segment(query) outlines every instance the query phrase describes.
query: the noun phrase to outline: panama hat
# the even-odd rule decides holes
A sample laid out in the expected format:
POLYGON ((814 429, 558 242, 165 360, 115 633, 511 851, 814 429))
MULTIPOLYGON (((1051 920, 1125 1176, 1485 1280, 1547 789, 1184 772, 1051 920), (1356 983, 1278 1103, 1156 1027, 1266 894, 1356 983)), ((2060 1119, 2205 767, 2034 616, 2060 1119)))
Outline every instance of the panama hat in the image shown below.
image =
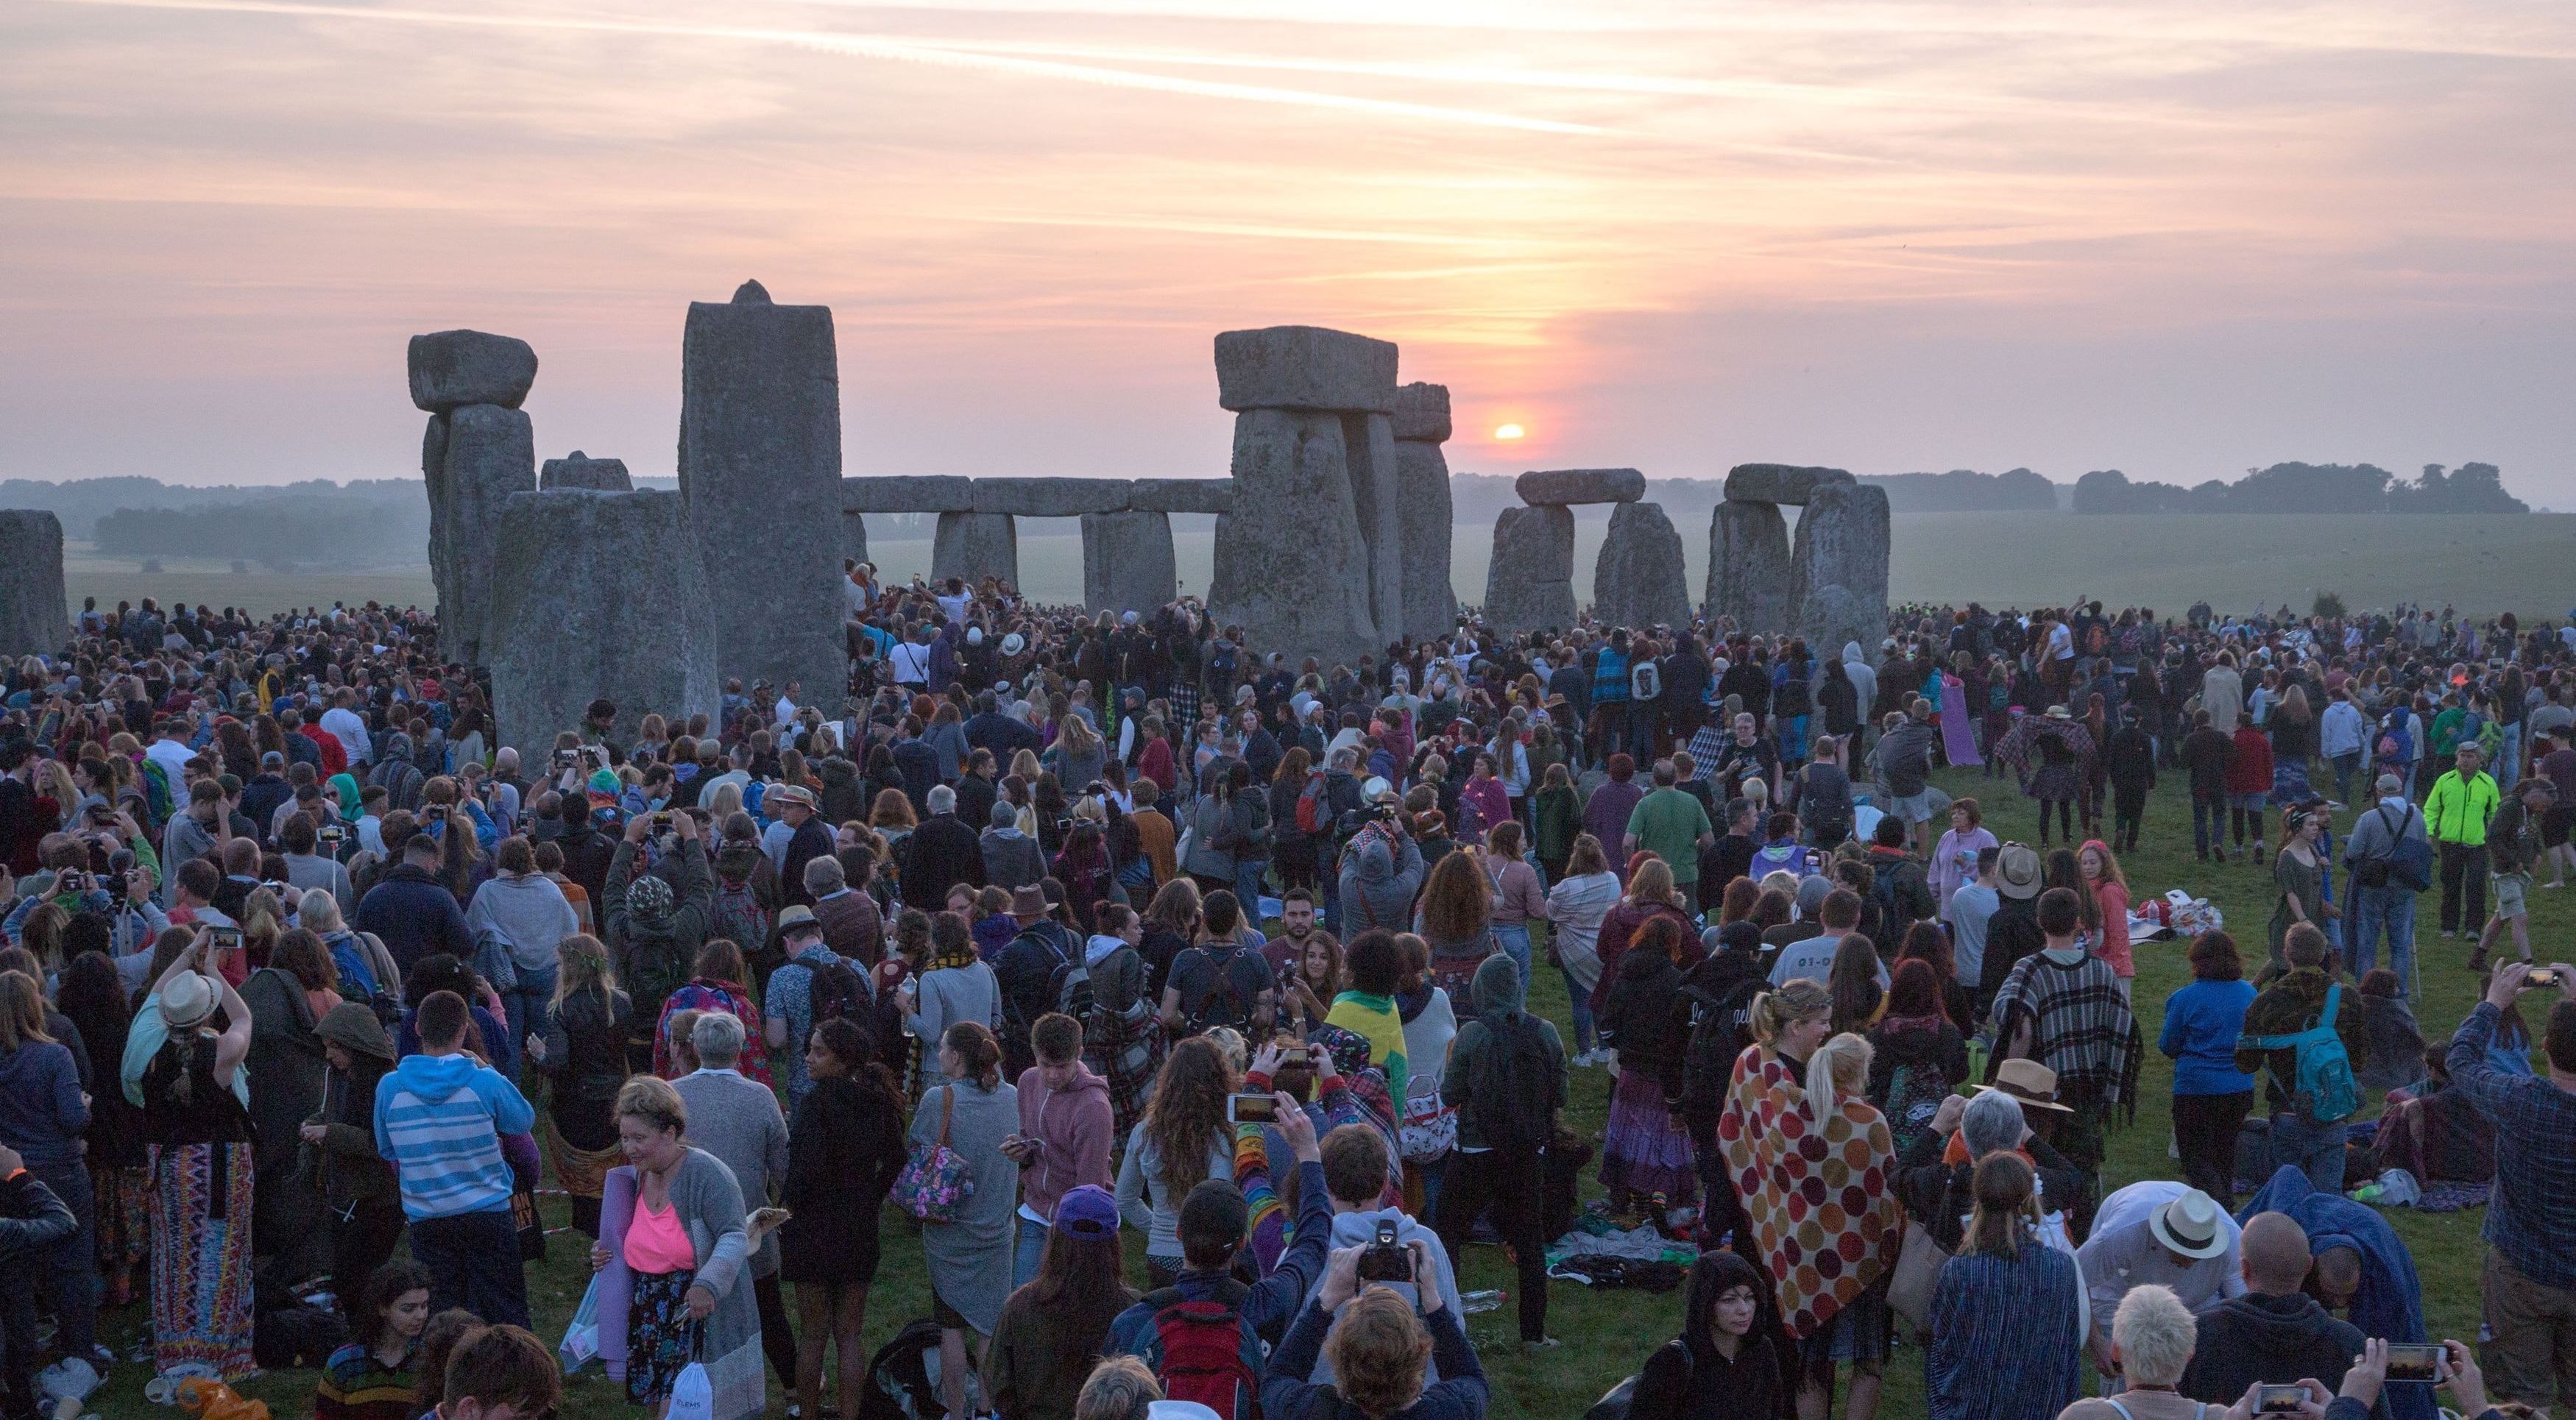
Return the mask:
POLYGON ((2073 1109, 2056 1101, 2057 1073, 2036 1061, 2017 1058, 2003 1061, 1997 1068, 1997 1077, 1994 1085, 1977 1087, 1978 1091, 1997 1090, 2016 1099, 2026 1108, 2035 1107, 2059 1113, 2072 1114, 2073 1109))
POLYGON ((179 974, 163 987, 159 999, 163 1022, 173 1031, 185 1030, 201 1024, 213 1013, 220 996, 216 983, 204 974, 191 970, 179 974))
POLYGON ((2036 851, 2017 842, 2003 844, 1999 851, 1997 865, 1998 890, 2003 897, 2015 900, 2027 900, 2037 896, 2042 887, 2042 863, 2036 851))
POLYGON ((2195 1259, 2215 1258, 2227 1250, 2228 1240, 2219 1223, 2220 1211, 2209 1195, 2198 1189, 2187 1189, 2162 1208, 2149 1215, 2148 1229, 2161 1245, 2180 1256, 2195 1259))

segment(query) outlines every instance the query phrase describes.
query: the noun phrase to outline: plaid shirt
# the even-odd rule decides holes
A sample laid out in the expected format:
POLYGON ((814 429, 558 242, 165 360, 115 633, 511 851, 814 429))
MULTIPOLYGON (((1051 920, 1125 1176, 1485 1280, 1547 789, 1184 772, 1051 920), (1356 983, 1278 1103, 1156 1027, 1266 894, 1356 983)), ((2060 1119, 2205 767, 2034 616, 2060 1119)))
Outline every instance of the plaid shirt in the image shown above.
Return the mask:
POLYGON ((2449 1048, 2446 1063, 2452 1079, 2496 1127, 2495 1194, 2481 1235, 2521 1274, 2545 1286, 2576 1289, 2576 1098, 2545 1078, 2515 1077, 2493 1067, 2487 1053, 2500 1018, 2498 1007, 2482 1001, 2463 1023, 2449 1048))

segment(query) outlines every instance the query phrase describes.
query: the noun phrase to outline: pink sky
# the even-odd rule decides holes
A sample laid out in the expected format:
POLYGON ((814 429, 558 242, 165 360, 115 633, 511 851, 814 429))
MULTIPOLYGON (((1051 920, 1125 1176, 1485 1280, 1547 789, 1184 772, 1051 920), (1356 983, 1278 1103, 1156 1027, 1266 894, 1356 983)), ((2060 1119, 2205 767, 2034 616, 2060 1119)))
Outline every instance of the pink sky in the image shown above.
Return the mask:
POLYGON ((1229 441, 1209 358, 1216 330, 1292 321, 1398 340, 1404 375, 1452 387, 1458 470, 1631 463, 1656 476, 1706 476, 1748 459, 1832 463, 1867 472, 2028 465, 2064 482, 2093 467, 2189 483, 2276 461, 2495 462, 2525 498, 2576 505, 2576 14, 2563 0, 2345 0, 2341 3, 1530 3, 1526 0, 1056 0, 971 4, 193 0, 17 0, 0 21, 0 478, 147 474, 188 483, 416 475, 420 417, 404 396, 404 337, 462 324, 528 338, 543 362, 531 409, 542 456, 580 449, 671 472, 683 308, 757 276, 778 299, 836 308, 848 472, 1221 475, 1229 441))

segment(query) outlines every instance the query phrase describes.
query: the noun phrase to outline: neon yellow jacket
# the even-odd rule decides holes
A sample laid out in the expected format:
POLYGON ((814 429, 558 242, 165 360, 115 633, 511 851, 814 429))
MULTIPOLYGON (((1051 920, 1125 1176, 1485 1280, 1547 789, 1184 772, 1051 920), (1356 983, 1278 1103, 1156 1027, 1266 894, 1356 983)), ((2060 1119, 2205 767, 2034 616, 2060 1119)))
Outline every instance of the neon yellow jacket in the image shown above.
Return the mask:
POLYGON ((2500 790, 2492 777, 2481 770, 2464 782, 2457 769, 2445 771, 2435 782, 2424 808, 2429 835, 2435 841, 2475 847, 2485 846, 2488 825, 2501 803, 2500 790))

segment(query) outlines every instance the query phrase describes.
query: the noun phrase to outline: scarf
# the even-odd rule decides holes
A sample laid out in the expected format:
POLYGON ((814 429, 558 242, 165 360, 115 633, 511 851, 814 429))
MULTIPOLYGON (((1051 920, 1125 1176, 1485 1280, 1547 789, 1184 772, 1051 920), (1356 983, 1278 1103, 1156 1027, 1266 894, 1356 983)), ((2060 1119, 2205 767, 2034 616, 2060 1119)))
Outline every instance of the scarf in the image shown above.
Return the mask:
POLYGON ((1820 1122, 1809 1113, 1801 1076, 1773 1051, 1757 1045, 1738 1056, 1716 1133, 1760 1257, 1774 1281, 1784 1327, 1795 1338, 1813 1337, 1892 1268, 1903 1236, 1903 1212, 1894 1190, 1895 1147, 1883 1116, 1863 1099, 1841 1099, 1833 1115, 1820 1122))
POLYGON ((1324 1025, 1350 1032, 1367 1043, 1369 1050, 1368 1062, 1380 1066, 1388 1076, 1390 1092, 1398 1099, 1405 1098, 1410 1082, 1410 1064, 1402 1028, 1392 998, 1345 990, 1333 997, 1324 1025))
POLYGON ((952 951, 943 951, 935 946, 924 972, 944 969, 965 969, 977 964, 981 959, 976 950, 973 938, 971 934, 966 942, 952 951))

